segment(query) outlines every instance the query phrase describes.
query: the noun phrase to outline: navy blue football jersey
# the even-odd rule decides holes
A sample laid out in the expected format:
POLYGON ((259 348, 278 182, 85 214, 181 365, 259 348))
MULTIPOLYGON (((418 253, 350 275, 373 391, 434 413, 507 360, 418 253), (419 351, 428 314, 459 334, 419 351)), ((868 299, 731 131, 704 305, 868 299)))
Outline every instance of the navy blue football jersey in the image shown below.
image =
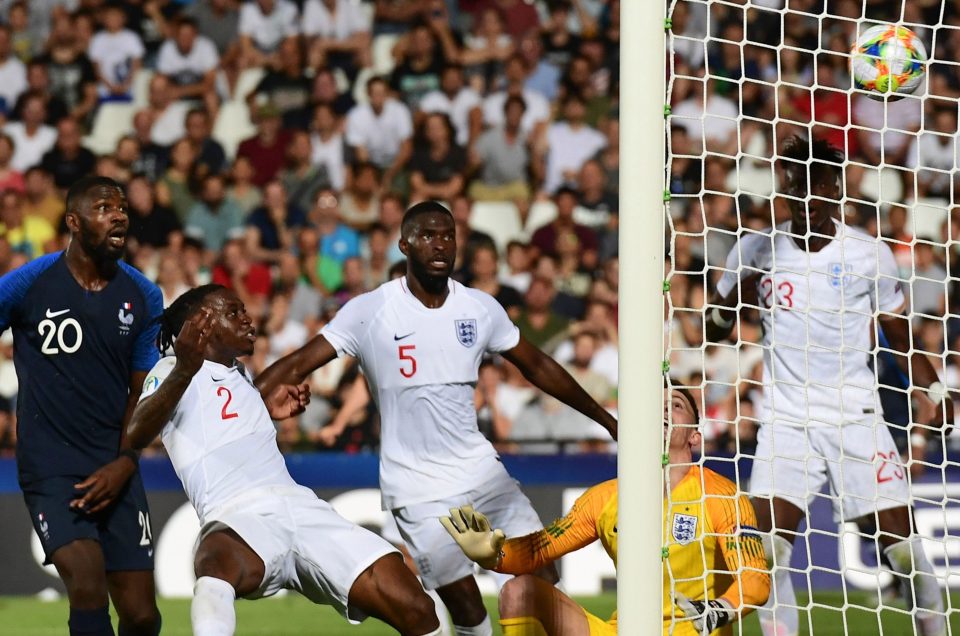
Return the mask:
POLYGON ((19 383, 17 403, 18 427, 17 454, 20 482, 24 483, 55 476, 85 476, 116 458, 132 372, 150 370, 160 357, 155 344, 163 307, 161 290, 131 266, 121 262, 114 278, 100 292, 85 291, 70 273, 63 252, 43 256, 0 278, 0 331, 12 327, 14 336, 14 361, 19 383))

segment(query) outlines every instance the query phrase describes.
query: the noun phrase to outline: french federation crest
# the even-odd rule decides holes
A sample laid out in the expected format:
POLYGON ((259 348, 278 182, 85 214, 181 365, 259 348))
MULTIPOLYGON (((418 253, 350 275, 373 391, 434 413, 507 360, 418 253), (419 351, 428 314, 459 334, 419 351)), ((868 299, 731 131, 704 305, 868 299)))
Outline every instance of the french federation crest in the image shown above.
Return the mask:
POLYGON ((455 321, 455 325, 458 341, 464 346, 469 348, 473 346, 477 339, 477 325, 475 319, 461 319, 455 321))
POLYGON ((674 540, 681 545, 686 545, 692 542, 696 538, 697 516, 676 513, 673 515, 672 534, 674 540))
POLYGON ((828 268, 831 286, 836 289, 840 289, 841 285, 846 286, 850 284, 852 280, 852 265, 838 262, 830 262, 828 268))

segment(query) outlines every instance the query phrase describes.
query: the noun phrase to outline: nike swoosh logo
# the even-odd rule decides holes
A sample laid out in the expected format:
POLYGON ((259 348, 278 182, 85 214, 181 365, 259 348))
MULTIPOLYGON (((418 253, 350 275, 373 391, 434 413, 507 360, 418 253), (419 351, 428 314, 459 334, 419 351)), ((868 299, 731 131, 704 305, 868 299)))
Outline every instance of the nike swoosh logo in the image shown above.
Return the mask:
POLYGON ((48 308, 45 314, 47 318, 53 318, 62 315, 72 310, 66 309, 54 312, 48 308))
POLYGON ((411 332, 407 334, 402 336, 397 336, 396 333, 393 337, 395 341, 403 340, 404 339, 414 334, 416 332, 411 332))
POLYGON ((218 383, 221 382, 222 382, 226 379, 224 378, 217 378, 211 375, 211 380, 218 383))

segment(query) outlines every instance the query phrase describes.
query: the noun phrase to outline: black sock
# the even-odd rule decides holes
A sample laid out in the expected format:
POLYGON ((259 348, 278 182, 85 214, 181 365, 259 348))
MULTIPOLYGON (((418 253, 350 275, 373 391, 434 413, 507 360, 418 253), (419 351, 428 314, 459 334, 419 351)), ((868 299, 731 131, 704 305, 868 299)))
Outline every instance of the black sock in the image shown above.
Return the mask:
POLYGON ((110 618, 109 610, 109 606, 105 606, 101 608, 89 610, 85 610, 70 608, 69 627, 70 636, 115 636, 110 618))

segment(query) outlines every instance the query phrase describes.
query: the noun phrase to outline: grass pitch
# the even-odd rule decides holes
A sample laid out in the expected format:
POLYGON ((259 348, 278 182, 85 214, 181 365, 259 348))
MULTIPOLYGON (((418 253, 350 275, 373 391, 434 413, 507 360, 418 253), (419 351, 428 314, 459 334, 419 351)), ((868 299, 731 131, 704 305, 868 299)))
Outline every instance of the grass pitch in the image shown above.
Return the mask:
MULTIPOLYGON (((372 618, 359 626, 350 626, 329 607, 315 605, 295 593, 283 597, 252 602, 243 601, 237 602, 238 636, 296 636, 321 633, 326 636, 385 636, 396 632, 372 618)), ((845 610, 843 594, 817 594, 812 607, 812 629, 805 617, 801 623, 801 635, 838 636, 845 635, 864 636, 878 634, 897 636, 913 633, 910 617, 901 610, 888 609, 880 613, 870 607, 870 599, 864 595, 850 597, 845 610)), ((65 600, 48 602, 26 597, 1 597, 0 602, 0 636, 58 636, 66 633, 67 605, 65 600)), ((189 600, 160 600, 160 607, 164 620, 163 635, 168 636, 190 636, 189 600)), ((615 597, 612 593, 598 596, 576 598, 579 603, 598 616, 607 617, 615 607, 615 597)), ((761 636, 755 616, 749 616, 737 633, 747 636, 761 636)), ((960 612, 951 621, 954 633, 960 633, 960 612)), ((495 617, 495 599, 490 596, 484 600, 495 617)), ((949 607, 960 607, 960 595, 953 595, 949 607)), ((494 633, 501 634, 495 622, 494 633)))

